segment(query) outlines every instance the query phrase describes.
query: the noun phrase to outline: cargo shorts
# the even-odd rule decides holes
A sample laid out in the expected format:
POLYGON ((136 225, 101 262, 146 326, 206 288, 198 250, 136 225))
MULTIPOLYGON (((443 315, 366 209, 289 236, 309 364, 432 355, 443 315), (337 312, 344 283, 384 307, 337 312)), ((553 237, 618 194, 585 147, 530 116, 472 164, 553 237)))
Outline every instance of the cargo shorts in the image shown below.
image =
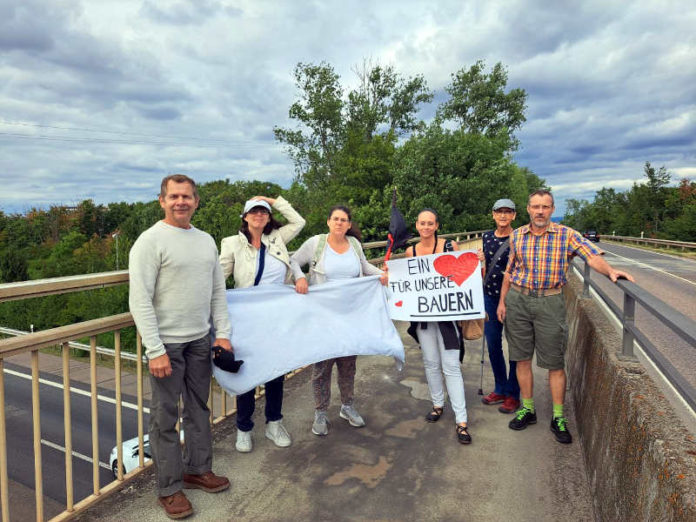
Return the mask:
POLYGON ((565 301, 562 293, 543 297, 534 297, 520 293, 511 288, 505 298, 506 312, 505 323, 505 332, 509 350, 509 357, 511 361, 518 361, 531 360, 536 350, 538 367, 551 370, 564 369, 564 355, 566 350, 568 331, 566 320, 565 301))

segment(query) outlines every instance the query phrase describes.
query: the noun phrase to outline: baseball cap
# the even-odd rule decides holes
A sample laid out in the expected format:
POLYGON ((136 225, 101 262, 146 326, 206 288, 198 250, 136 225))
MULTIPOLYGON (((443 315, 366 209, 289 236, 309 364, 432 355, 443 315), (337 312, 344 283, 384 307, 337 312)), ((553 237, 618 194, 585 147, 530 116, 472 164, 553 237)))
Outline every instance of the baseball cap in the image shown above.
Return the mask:
POLYGON ((248 200, 245 204, 243 212, 240 217, 243 217, 247 213, 253 208, 257 207, 261 207, 267 209, 271 214, 272 210, 268 202, 261 200, 248 200))
POLYGON ((495 211, 501 208, 508 208, 514 210, 512 211, 516 210, 516 208, 515 204, 512 200, 505 198, 496 201, 493 206, 491 210, 495 211))

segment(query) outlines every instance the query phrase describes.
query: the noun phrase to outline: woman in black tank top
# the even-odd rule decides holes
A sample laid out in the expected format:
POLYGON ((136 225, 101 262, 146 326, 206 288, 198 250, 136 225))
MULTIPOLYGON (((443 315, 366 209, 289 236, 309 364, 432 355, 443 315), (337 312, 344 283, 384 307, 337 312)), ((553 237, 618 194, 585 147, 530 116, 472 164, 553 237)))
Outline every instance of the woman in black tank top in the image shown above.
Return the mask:
MULTIPOLYGON (((436 422, 442 416, 444 409, 444 399, 443 374, 451 404, 455 414, 456 432, 457 440, 463 444, 469 444, 472 440, 468 431, 466 405, 463 380, 460 365, 463 355, 463 341, 458 325, 452 321, 443 321, 439 322, 412 322, 407 332, 418 341, 422 349, 425 371, 432 402, 432 409, 424 419, 429 422, 436 422)), ((406 256, 412 257, 459 250, 455 242, 436 237, 439 226, 439 220, 436 212, 431 209, 424 209, 419 213, 416 224, 416 228, 420 237, 420 242, 407 249, 406 256)))

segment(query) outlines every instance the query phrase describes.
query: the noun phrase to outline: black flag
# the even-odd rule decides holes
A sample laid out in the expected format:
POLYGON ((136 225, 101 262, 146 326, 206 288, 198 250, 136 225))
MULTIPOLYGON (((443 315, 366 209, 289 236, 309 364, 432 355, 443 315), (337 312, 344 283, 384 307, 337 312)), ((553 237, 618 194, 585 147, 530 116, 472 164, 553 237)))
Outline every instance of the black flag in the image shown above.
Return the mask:
POLYGON ((409 233, 403 216, 396 206, 396 201, 397 195, 394 187, 392 195, 392 200, 390 221, 388 237, 388 245, 387 252, 385 256, 385 261, 389 260, 390 257, 393 250, 406 246, 408 239, 411 237, 409 233))

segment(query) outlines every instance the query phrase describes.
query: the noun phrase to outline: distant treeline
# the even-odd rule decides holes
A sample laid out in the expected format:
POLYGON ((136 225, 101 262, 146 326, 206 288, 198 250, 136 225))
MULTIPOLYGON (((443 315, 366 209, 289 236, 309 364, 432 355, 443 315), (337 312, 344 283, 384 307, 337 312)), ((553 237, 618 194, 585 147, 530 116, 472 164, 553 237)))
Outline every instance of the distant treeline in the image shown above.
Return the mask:
MULTIPOLYGON (((437 107, 430 107, 433 95, 422 76, 404 78, 392 68, 366 63, 355 70, 359 85, 347 93, 330 64, 298 64, 294 72, 299 95, 288 111, 297 128, 274 128, 276 139, 284 145, 295 166, 295 178, 289 189, 261 181, 214 181, 199 186, 201 202, 192 224, 212 235, 219 244, 222 238, 237 233, 244 201, 255 195, 284 196, 307 220, 307 226, 290 247, 295 248, 307 237, 326 230, 327 211, 332 204, 349 204, 366 240, 387 239, 392 188, 398 188, 398 205, 411 224, 421 208, 430 207, 439 211, 443 232, 491 228, 490 209, 495 199, 510 197, 524 210, 528 193, 545 185, 533 172, 512 162, 511 155, 518 143, 514 134, 525 121, 526 93, 521 89, 506 90, 508 74, 500 62, 487 72, 482 61, 455 73, 446 91, 449 97, 437 107), (428 124, 418 116, 427 111, 435 116, 428 124)), ((0 213, 0 282, 6 282, 114 270, 128 268, 128 251, 139 234, 163 217, 157 200, 146 203, 114 203, 100 206, 88 199, 73 207, 55 206, 48 209, 34 209, 24 215, 0 213)), ((0 325, 28 330, 31 323, 38 330, 127 311, 127 286, 0 304, 0 325)), ((518 213, 518 224, 528 219, 525 210, 518 213)), ((127 344, 132 344, 133 332, 124 337, 127 344)), ((99 343, 110 345, 110 340, 104 336, 99 343)))
POLYGON ((642 232, 645 237, 686 241, 696 241, 696 183, 685 178, 680 180, 677 186, 669 186, 673 178, 664 166, 656 169, 647 161, 644 167, 645 183, 634 183, 630 191, 618 192, 611 188, 603 188, 596 193, 593 201, 571 199, 567 200, 567 209, 563 222, 579 230, 596 230, 599 234, 633 236, 640 236, 642 232))

